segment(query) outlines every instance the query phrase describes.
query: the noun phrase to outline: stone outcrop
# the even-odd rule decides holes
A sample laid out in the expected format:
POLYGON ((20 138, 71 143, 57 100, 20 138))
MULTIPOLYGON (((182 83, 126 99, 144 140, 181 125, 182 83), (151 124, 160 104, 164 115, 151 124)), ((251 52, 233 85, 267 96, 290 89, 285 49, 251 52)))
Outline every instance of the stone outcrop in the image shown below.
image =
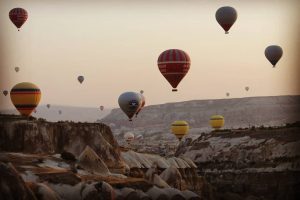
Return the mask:
POLYGON ((104 124, 98 123, 81 123, 63 122, 53 123, 42 120, 29 119, 17 116, 0 115, 0 151, 31 153, 38 153, 51 154, 67 152, 71 153, 77 158, 88 144, 106 164, 111 170, 120 172, 124 171, 124 162, 121 160, 119 147, 109 127, 104 124))
POLYGON ((32 118, 27 119, 16 116, 4 117, 0 119, 0 199, 7 200, 23 199, 38 200, 67 200, 120 199, 157 199, 156 194, 161 199, 183 199, 184 193, 175 189, 172 192, 163 190, 171 187, 160 177, 162 171, 168 168, 172 165, 181 170, 195 170, 195 165, 191 160, 182 158, 172 158, 166 159, 157 155, 141 154, 130 151, 121 155, 119 147, 114 138, 109 128, 103 124, 74 123, 66 122, 52 123, 32 118), (151 166, 155 166, 155 170, 149 176, 149 182, 144 178, 146 172, 151 166), (139 178, 132 177, 130 173, 134 168, 140 170, 139 178), (128 176, 116 173, 126 169, 129 171, 128 176), (155 190, 156 186, 162 187, 161 189, 155 190), (160 193, 159 194, 153 193, 152 189, 160 193))
MULTIPOLYGON (((238 199, 239 195, 241 199, 252 198, 263 198, 269 200, 282 199, 293 200, 300 196, 300 133, 300 122, 280 127, 267 128, 261 127, 248 129, 226 130, 213 132, 209 134, 202 134, 197 139, 184 142, 178 147, 176 155, 190 158, 197 164, 199 174, 203 176, 207 181, 215 187, 217 193, 218 199, 238 199), (223 197, 227 191, 228 198, 223 197)), ((207 189, 202 191, 208 191, 207 189)))
POLYGON ((0 162, 0 199, 3 200, 15 200, 19 199, 26 200, 37 200, 37 199, 33 193, 28 187, 13 165, 0 162))
POLYGON ((87 145, 83 152, 79 156, 77 165, 81 168, 82 168, 89 172, 94 174, 94 173, 106 176, 110 174, 109 170, 106 165, 101 159, 94 151, 93 149, 92 149, 88 146, 87 145))
POLYGON ((165 158, 158 155, 139 153, 129 150, 129 151, 121 153, 121 156, 129 168, 129 172, 130 176, 137 177, 144 177, 148 180, 153 183, 154 177, 157 182, 155 185, 163 187, 163 182, 167 182, 171 186, 181 190, 186 189, 200 192, 204 189, 204 185, 207 184, 204 179, 197 174, 197 167, 191 159, 186 156, 165 158), (160 178, 153 175, 155 174, 160 176, 160 178), (162 178, 163 181, 158 180, 162 178))

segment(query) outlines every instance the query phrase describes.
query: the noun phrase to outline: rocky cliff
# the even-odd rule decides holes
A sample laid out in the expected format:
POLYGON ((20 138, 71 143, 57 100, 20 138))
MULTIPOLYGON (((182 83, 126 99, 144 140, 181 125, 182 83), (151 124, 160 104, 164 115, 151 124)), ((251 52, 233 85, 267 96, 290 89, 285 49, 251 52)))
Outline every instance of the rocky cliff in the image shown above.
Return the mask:
POLYGON ((250 194, 258 198, 271 200, 290 199, 292 200, 300 198, 300 122, 292 124, 289 124, 283 127, 269 128, 262 127, 258 128, 219 131, 201 135, 195 140, 189 139, 182 143, 176 152, 177 156, 183 156, 191 159, 198 165, 198 173, 202 175, 215 187, 220 199, 242 199, 246 196, 250 194), (226 192, 228 197, 223 196, 226 192), (235 198, 231 197, 235 193, 235 198))
POLYGON ((195 164, 190 160, 185 161, 175 157, 167 160, 157 155, 148 156, 130 151, 121 153, 118 145, 109 127, 104 124, 96 123, 82 123, 64 122, 52 123, 41 119, 29 118, 17 116, 0 115, 0 199, 6 200, 15 199, 62 200, 127 199, 171 199, 200 199, 199 193, 203 198, 206 194, 203 186, 205 181, 195 173, 195 164), (145 179, 146 170, 151 170, 152 164, 157 162, 166 164, 161 171, 152 173, 155 179, 145 179), (190 185, 197 182, 197 194, 186 189, 196 189, 190 185), (172 173, 176 174, 181 180, 170 178, 172 173), (133 169, 141 165, 144 171, 133 169), (198 179, 191 179, 191 172, 198 179), (176 164, 173 170, 167 169, 176 164), (159 173, 165 174, 160 178, 159 173))
POLYGON ((19 152, 27 153, 52 154, 61 153, 64 151, 73 153, 77 158, 87 145, 94 149, 95 151, 106 164, 110 168, 113 170, 124 170, 124 164, 120 157, 120 152, 118 144, 114 138, 110 129, 107 125, 99 123, 84 123, 62 122, 54 123, 41 120, 28 119, 17 116, 0 115, 0 151, 19 152))

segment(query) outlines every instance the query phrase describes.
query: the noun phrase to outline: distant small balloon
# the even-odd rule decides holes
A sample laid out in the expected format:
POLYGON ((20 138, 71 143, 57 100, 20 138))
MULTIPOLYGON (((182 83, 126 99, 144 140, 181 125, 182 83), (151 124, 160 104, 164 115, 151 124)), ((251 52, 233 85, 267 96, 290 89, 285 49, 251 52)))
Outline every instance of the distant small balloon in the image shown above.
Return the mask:
POLYGON ((47 108, 49 109, 50 108, 50 104, 47 104, 47 108))
POLYGON ((15 67, 15 71, 18 72, 19 72, 20 68, 19 67, 15 67))
POLYGON ((103 111, 104 110, 104 106, 100 106, 100 110, 103 111))
POLYGON ((226 93, 226 96, 229 97, 230 95, 230 93, 226 93))
POLYGON ((245 88, 246 91, 249 91, 250 88, 247 86, 245 88))
POLYGON ((145 92, 142 90, 140 90, 140 93, 143 94, 145 92))
POLYGON ((142 140, 143 139, 143 135, 139 134, 136 138, 136 140, 142 140))
POLYGON ((171 130, 174 135, 176 136, 179 141, 181 141, 182 138, 187 134, 188 134, 189 128, 189 124, 185 121, 179 120, 181 121, 174 121, 171 126, 171 130))
POLYGON ((281 47, 276 45, 270 45, 272 46, 268 46, 265 50, 265 55, 266 57, 273 66, 274 67, 275 67, 277 63, 281 58, 283 54, 283 51, 281 47))
POLYGON ((84 76, 78 76, 78 78, 77 78, 80 83, 81 83, 81 85, 84 80, 84 76))
POLYGON ((211 127, 215 129, 216 130, 217 130, 223 127, 225 122, 224 117, 220 115, 215 115, 211 116, 211 117, 209 122, 211 126, 211 127))
POLYGON ((8 92, 9 91, 5 90, 3 92, 4 96, 7 96, 8 92))
POLYGON ((124 136, 125 141, 128 143, 129 143, 134 140, 134 134, 130 132, 127 132, 124 136))
POLYGON ((62 111, 60 109, 59 112, 60 116, 62 113, 62 111))

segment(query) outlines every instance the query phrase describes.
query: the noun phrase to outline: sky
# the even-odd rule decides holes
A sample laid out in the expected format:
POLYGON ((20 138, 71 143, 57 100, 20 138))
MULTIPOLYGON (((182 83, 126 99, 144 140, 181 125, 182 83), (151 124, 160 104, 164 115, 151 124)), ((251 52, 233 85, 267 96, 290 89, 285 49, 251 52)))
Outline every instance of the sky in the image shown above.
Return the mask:
MULTIPOLYGON (((300 1, 296 0, 251 0, 184 0, 180 1, 160 0, 147 1, 141 0, 112 1, 72 0, 0 0, 0 90, 9 90, 17 83, 26 81, 35 83, 42 91, 41 105, 50 104, 86 107, 96 107, 103 105, 107 108, 118 107, 118 97, 122 92, 144 90, 147 105, 202 99, 217 99, 226 98, 226 92, 230 92, 230 98, 254 96, 300 95, 299 68, 300 26, 300 1), (162 51, 173 48, 182 49, 191 56, 191 66, 189 72, 179 85, 177 93, 171 92, 172 88, 158 70, 157 59, 162 51), (215 20, 215 11, 222 6, 232 6, 238 11, 238 18, 227 36, 215 20), (19 32, 9 19, 8 14, 13 7, 22 7, 28 11, 29 17, 19 32), (283 56, 274 69, 266 59, 263 53, 266 47, 273 44, 280 45, 284 50, 283 56), (86 78, 83 84, 79 84, 77 78, 80 74, 86 78), (15 66, 21 67, 19 73, 14 72, 15 66), (246 93, 245 86, 249 86, 250 90, 246 93)), ((0 109, 12 108, 9 96, 0 95, 0 109)))

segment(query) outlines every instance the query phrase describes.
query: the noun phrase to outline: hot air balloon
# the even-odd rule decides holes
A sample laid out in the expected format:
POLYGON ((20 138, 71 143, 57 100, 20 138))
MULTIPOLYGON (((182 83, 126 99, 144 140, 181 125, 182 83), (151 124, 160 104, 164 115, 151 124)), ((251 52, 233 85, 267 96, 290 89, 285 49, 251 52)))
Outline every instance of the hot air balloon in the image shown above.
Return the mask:
POLYGON ((140 134, 136 137, 134 138, 137 140, 142 140, 143 139, 143 135, 140 134))
POLYGON ((3 92, 4 96, 7 96, 8 92, 9 91, 5 90, 3 92))
POLYGON ((249 91, 250 88, 247 86, 245 88, 246 91, 249 91))
POLYGON ((140 95, 142 99, 142 103, 140 107, 136 113, 136 118, 137 116, 142 109, 145 105, 145 99, 144 95, 140 93, 140 95))
POLYGON ((126 132, 128 133, 125 133, 124 137, 125 141, 129 144, 134 140, 134 134, 130 132, 126 132))
POLYGON ((226 7, 222 7, 217 10, 215 16, 217 21, 220 25, 225 31, 225 35, 226 34, 230 33, 228 32, 229 30, 235 22, 237 18, 237 12, 233 7, 225 6, 226 7))
POLYGON ((171 130, 173 134, 177 137, 177 140, 178 138, 180 142, 182 138, 187 134, 189 130, 189 126, 187 122, 185 121, 174 121, 171 126, 171 130))
POLYGON ((145 92, 142 90, 140 90, 140 94, 143 94, 145 92))
POLYGON ((81 85, 84 80, 84 76, 78 76, 78 78, 77 78, 80 83, 81 85))
POLYGON ((224 117, 220 115, 213 115, 212 117, 211 115, 210 122, 211 127, 215 129, 216 130, 217 130, 223 127, 225 122, 224 119, 224 117))
POLYGON ((20 68, 19 67, 15 67, 15 71, 18 72, 19 72, 20 68))
POLYGON ((270 45, 272 46, 268 46, 265 50, 265 55, 266 57, 273 66, 274 67, 281 58, 283 54, 283 51, 281 47, 276 45, 270 45))
POLYGON ((49 109, 51 105, 49 104, 46 105, 48 109, 49 109))
POLYGON ((178 85, 185 76, 189 70, 191 62, 189 57, 188 54, 181 50, 177 49, 170 49, 161 53, 157 61, 158 67, 163 76, 164 76, 171 85, 173 87, 172 92, 177 91, 177 89, 176 89, 178 85))
POLYGON ((13 24, 17 27, 18 31, 19 31, 19 30, 24 23, 25 23, 28 18, 28 14, 26 10, 22 8, 15 8, 11 10, 10 9, 9 16, 9 17, 13 24))
POLYGON ((11 90, 10 93, 11 100, 14 105, 21 115, 28 116, 32 113, 39 103, 39 102, 41 98, 41 92, 40 90, 35 84, 27 82, 17 83, 11 90))
POLYGON ((228 98, 230 95, 230 93, 227 92, 226 95, 228 98))
POLYGON ((124 113, 128 116, 130 122, 131 120, 132 122, 132 118, 138 110, 142 104, 142 99, 140 95, 140 94, 133 92, 125 92, 119 96, 118 102, 120 107, 124 113))
POLYGON ((104 110, 104 106, 100 106, 100 110, 103 111, 104 110))
POLYGON ((58 111, 59 113, 60 116, 62 113, 62 111, 61 110, 58 111))

